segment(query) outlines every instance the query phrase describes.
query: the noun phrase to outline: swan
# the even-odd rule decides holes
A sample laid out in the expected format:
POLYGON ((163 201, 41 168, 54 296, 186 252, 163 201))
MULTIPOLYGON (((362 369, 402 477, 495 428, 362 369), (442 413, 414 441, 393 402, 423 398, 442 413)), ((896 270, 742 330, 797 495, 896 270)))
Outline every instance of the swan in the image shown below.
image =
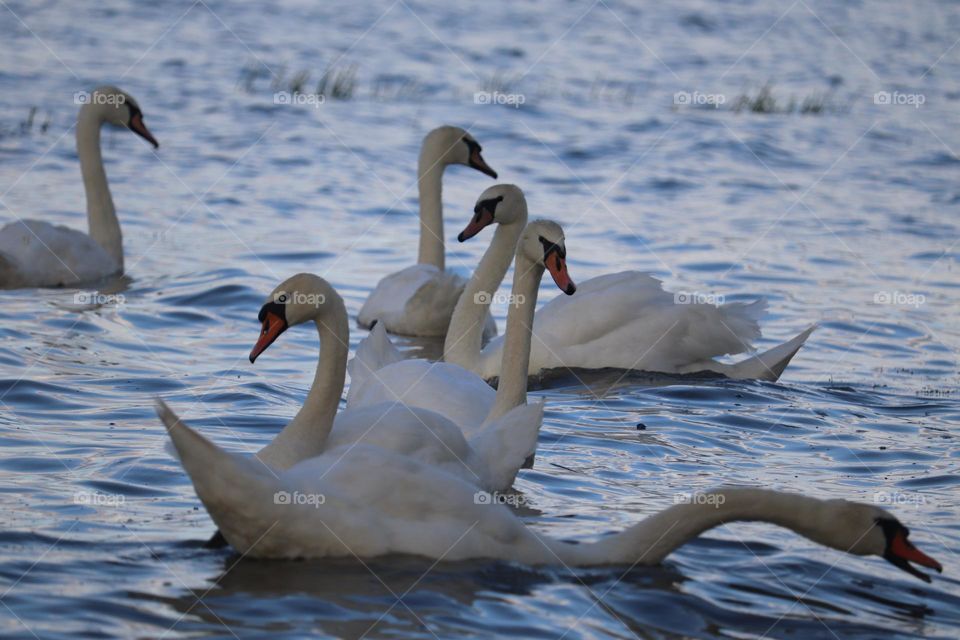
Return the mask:
MULTIPOLYGON (((445 168, 453 163, 469 166, 495 179, 498 175, 483 159, 479 143, 462 128, 451 126, 441 126, 431 131, 423 140, 418 163, 418 179, 420 222, 420 234, 418 264, 384 277, 368 297, 358 315, 358 324, 367 330, 379 321, 390 332, 407 336, 440 337, 445 335, 453 309, 465 285, 463 277, 445 269, 445 256, 442 211, 442 178, 445 168)), ((489 337, 496 335, 496 325, 489 313, 484 320, 484 334, 489 337)))
POLYGON ((91 282, 122 272, 124 264, 121 232, 108 185, 101 154, 100 131, 103 124, 128 128, 158 149, 159 145, 144 123, 142 113, 134 98, 115 87, 103 85, 94 91, 79 112, 76 129, 77 148, 86 196, 89 234, 37 220, 16 220, 0 228, 0 288, 57 287, 91 282))
POLYGON ((288 328, 313 321, 317 329, 321 347, 313 384, 300 410, 272 441, 256 454, 258 461, 275 470, 284 470, 304 459, 319 455, 328 450, 362 444, 382 447, 443 468, 486 490, 494 491, 509 488, 522 464, 534 451, 543 413, 543 404, 515 403, 472 433, 464 435, 454 423, 438 413, 425 408, 410 407, 395 398, 382 396, 356 408, 349 407, 338 413, 340 398, 344 387, 349 340, 349 320, 343 300, 328 282, 316 275, 302 273, 289 278, 276 287, 260 310, 261 333, 249 356, 252 363, 288 328))
MULTIPOLYGON (((707 304, 679 304, 674 295, 663 290, 660 281, 642 272, 626 271, 597 277, 580 283, 576 297, 557 296, 536 313, 533 329, 534 340, 529 361, 529 375, 537 376, 559 369, 589 369, 612 368, 678 374, 710 371, 737 379, 776 380, 816 326, 773 349, 735 364, 718 363, 714 357, 744 352, 760 334, 757 320, 767 305, 763 299, 751 303, 707 304)), ((499 185, 486 190, 478 199, 472 219, 458 238, 462 243, 493 223, 498 224, 488 250, 464 290, 452 316, 444 347, 443 360, 464 367, 491 381, 499 376, 504 340, 497 337, 481 350, 482 339, 477 322, 488 312, 493 292, 497 291, 510 265, 512 250, 526 223, 527 209, 523 192, 514 185, 499 185)))
MULTIPOLYGON (((358 348, 356 357, 350 363, 351 384, 347 399, 347 407, 362 406, 386 397, 397 398, 407 404, 438 412, 456 423, 465 434, 472 434, 488 420, 498 418, 514 407, 526 404, 528 362, 531 351, 531 330, 540 282, 545 269, 549 269, 556 283, 569 295, 577 289, 567 273, 565 261, 565 241, 562 228, 553 221, 537 220, 526 226, 518 238, 514 236, 509 246, 501 245, 498 249, 509 253, 506 262, 515 254, 517 266, 511 295, 516 302, 509 307, 504 340, 507 347, 503 352, 502 379, 495 393, 481 377, 457 364, 402 358, 378 323, 358 348)), ((477 270, 487 270, 491 259, 486 255, 477 270)), ((508 187, 493 187, 492 192, 499 193, 508 187)), ((479 340, 481 332, 479 326, 474 336, 479 340)))
POLYGON ((243 555, 258 558, 375 557, 393 553, 412 554, 440 560, 497 559, 536 565, 587 566, 617 564, 655 565, 679 547, 713 527, 738 521, 763 521, 787 528, 821 545, 859 556, 877 555, 928 583, 931 579, 909 563, 941 571, 941 565, 915 547, 908 539, 909 530, 888 512, 877 506, 837 499, 827 500, 758 488, 722 487, 668 508, 623 531, 591 543, 565 542, 533 531, 505 505, 480 497, 475 486, 432 466, 381 448, 360 445, 347 451, 336 449, 302 462, 276 476, 246 457, 226 452, 183 423, 161 400, 157 410, 202 503, 232 546, 243 555))

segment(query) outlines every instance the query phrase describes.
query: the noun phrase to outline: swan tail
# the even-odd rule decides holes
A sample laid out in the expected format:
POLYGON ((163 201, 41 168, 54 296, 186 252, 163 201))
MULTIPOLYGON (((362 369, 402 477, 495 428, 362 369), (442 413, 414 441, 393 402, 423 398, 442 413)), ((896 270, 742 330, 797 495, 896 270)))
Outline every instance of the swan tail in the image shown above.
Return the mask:
POLYGON ((777 380, 817 326, 814 324, 790 340, 765 352, 731 365, 722 365, 720 372, 733 379, 753 379, 771 381, 777 380))
POLYGON ((368 336, 360 342, 355 355, 348 364, 348 371, 350 375, 351 382, 347 397, 347 404, 349 404, 355 394, 365 383, 376 372, 390 364, 403 360, 403 355, 393 344, 389 337, 384 323, 375 321, 368 336))
POLYGON ((470 440, 471 449, 480 457, 483 466, 489 474, 490 489, 496 491, 508 489, 512 486, 517 474, 528 458, 532 457, 536 450, 537 441, 544 414, 544 402, 540 401, 516 407, 501 417, 486 424, 481 432, 470 440))
POLYGON ((157 413, 166 428, 181 463, 192 481, 197 494, 225 538, 240 552, 246 553, 277 520, 271 513, 276 507, 274 498, 278 484, 274 475, 261 463, 255 459, 227 452, 188 426, 161 399, 156 400, 157 413))

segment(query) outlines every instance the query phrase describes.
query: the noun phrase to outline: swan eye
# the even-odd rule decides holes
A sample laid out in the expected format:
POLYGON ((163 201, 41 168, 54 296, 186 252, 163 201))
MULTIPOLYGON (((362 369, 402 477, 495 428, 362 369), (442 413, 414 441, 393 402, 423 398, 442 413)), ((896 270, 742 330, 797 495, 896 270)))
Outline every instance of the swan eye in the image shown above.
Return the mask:
POLYGON ((495 219, 497 205, 505 199, 502 195, 495 198, 479 201, 474 208, 475 216, 474 221, 479 222, 483 212, 486 211, 490 214, 491 218, 495 219))
POLYGON ((124 103, 127 106, 129 114, 129 121, 132 122, 135 117, 139 115, 142 117, 142 111, 128 100, 125 100, 124 103))
POLYGON ((565 260, 566 254, 565 247, 561 244, 555 243, 539 235, 539 240, 543 246, 544 252, 544 260, 552 253, 557 253, 558 257, 565 260))

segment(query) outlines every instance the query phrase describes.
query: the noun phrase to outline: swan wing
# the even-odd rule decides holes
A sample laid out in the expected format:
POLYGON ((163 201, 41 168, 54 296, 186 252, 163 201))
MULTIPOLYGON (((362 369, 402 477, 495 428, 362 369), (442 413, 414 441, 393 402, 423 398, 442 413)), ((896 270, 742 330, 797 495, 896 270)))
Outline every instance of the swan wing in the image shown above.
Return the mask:
POLYGON ((355 390, 353 381, 347 403, 348 408, 359 407, 388 401, 399 402, 438 413, 456 424, 467 437, 477 433, 494 403, 495 391, 479 377, 457 365, 441 362, 431 362, 421 359, 409 359, 391 364, 369 374, 355 390))
POLYGON ((389 365, 403 360, 403 355, 393 344, 390 340, 384 324, 378 322, 371 330, 369 335, 360 342, 357 348, 355 356, 349 361, 347 369, 350 375, 350 386, 347 396, 347 404, 350 405, 354 398, 364 386, 370 383, 371 378, 375 378, 376 372, 389 365))
POLYGON ((469 439, 469 443, 490 479, 489 484, 495 490, 504 490, 511 487, 519 471, 527 459, 535 453, 538 437, 544 414, 544 402, 536 402, 516 407, 498 419, 487 423, 477 435, 469 439))
POLYGON ((387 276, 381 280, 365 302, 358 315, 360 326, 369 327, 375 322, 382 322, 388 331, 404 335, 427 336, 444 336, 454 307, 466 281, 455 273, 440 270, 432 264, 418 264, 387 276))

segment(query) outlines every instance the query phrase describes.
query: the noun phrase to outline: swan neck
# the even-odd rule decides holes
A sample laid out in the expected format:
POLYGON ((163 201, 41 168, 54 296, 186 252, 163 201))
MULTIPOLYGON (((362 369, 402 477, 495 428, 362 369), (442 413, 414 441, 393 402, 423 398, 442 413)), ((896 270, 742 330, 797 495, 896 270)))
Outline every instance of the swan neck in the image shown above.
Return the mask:
POLYGON ((89 235, 112 257, 122 271, 123 265, 122 235, 109 188, 101 154, 100 135, 102 120, 98 116, 94 105, 85 105, 80 111, 76 130, 77 148, 85 191, 89 231, 89 235))
POLYGON ((337 295, 327 293, 325 305, 331 311, 315 319, 320 342, 320 351, 313 383, 301 408, 293 419, 259 455, 260 459, 275 468, 285 469, 299 461, 322 453, 336 417, 344 387, 349 347, 349 323, 343 300, 337 295))
POLYGON ((443 229, 442 192, 442 176, 446 165, 424 149, 421 153, 418 165, 418 182, 420 231, 418 264, 432 264, 442 271, 445 266, 445 251, 443 229))
POLYGON ((490 244, 459 298, 452 315, 444 345, 444 360, 473 371, 478 370, 487 311, 494 295, 500 287, 512 261, 519 236, 523 229, 523 224, 497 225, 490 244))
POLYGON ((838 543, 830 540, 835 523, 824 511, 824 501, 809 497, 770 490, 746 488, 722 488, 717 490, 684 496, 685 501, 662 511, 627 530, 591 545, 594 549, 584 549, 594 562, 635 562, 639 557, 644 564, 656 564, 676 549, 708 530, 721 525, 739 521, 760 521, 784 527, 821 544, 838 548, 838 543))
POLYGON ((539 287, 544 268, 539 262, 534 262, 518 252, 515 266, 513 283, 505 331, 499 380, 494 405, 487 419, 490 420, 499 418, 515 407, 526 404, 527 400, 526 396, 533 325, 539 287))

